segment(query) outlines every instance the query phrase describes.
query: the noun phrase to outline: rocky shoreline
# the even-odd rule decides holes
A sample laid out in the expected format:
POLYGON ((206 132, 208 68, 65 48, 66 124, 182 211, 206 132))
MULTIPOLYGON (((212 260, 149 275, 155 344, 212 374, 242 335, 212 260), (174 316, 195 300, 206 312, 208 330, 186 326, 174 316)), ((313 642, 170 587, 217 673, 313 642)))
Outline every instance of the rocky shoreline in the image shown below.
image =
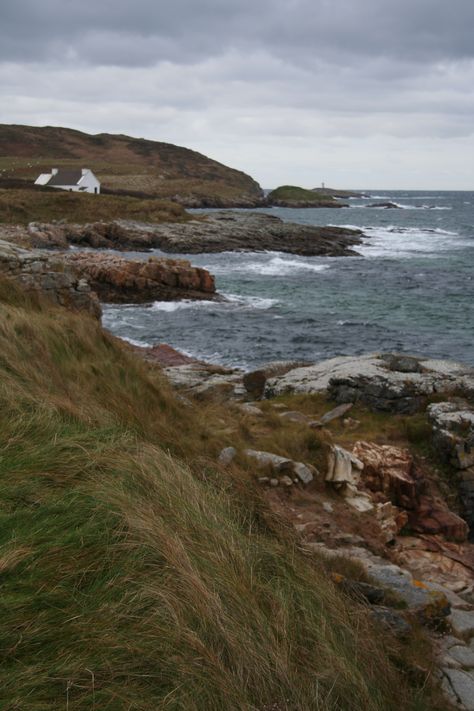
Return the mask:
POLYGON ((74 272, 87 281, 102 302, 109 303, 145 303, 160 300, 172 301, 181 299, 208 300, 223 300, 216 292, 214 277, 205 269, 192 266, 188 260, 184 260, 150 257, 146 260, 131 260, 113 254, 84 252, 74 252, 62 254, 63 261, 72 268, 74 272))
POLYGON ((46 249, 64 249, 71 245, 86 248, 146 251, 152 249, 159 249, 164 252, 182 254, 212 253, 228 251, 277 251, 307 256, 354 256, 358 253, 352 248, 361 243, 363 235, 362 230, 337 227, 318 227, 286 222, 275 216, 264 213, 223 211, 207 215, 200 215, 185 223, 169 223, 153 224, 119 220, 108 223, 101 222, 83 225, 32 223, 24 228, 16 226, 2 229, 9 239, 23 246, 46 249))
POLYGON ((33 249, 25 249, 0 239, 0 274, 18 283, 28 294, 41 296, 58 305, 88 313, 100 320, 101 310, 99 300, 106 303, 145 303, 161 300, 195 299, 200 300, 219 300, 223 298, 216 293, 214 278, 207 270, 191 266, 190 261, 161 258, 150 258, 146 260, 132 260, 109 254, 85 252, 51 253, 33 249))

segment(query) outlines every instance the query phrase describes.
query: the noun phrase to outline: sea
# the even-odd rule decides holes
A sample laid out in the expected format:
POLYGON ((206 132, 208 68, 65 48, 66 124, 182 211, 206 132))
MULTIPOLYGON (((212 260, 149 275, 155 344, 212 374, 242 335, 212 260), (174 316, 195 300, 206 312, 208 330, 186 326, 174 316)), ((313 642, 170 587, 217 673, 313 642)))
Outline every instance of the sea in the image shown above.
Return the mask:
MULTIPOLYGON (((365 235, 363 244, 355 247, 359 257, 306 257, 276 252, 226 252, 218 254, 179 255, 215 274, 217 290, 227 298, 226 302, 198 301, 155 302, 151 305, 104 305, 103 325, 118 336, 143 346, 166 343, 187 354, 210 362, 250 369, 273 360, 301 360, 313 362, 341 355, 357 355, 374 352, 399 352, 461 361, 474 366, 474 192, 420 191, 366 191, 367 198, 350 199, 348 209, 311 209, 265 208, 261 209, 286 221, 315 225, 333 225, 361 228, 365 235), (368 204, 395 202, 399 209, 372 208, 368 204)), ((148 254, 134 253, 135 258, 148 258, 148 254)))

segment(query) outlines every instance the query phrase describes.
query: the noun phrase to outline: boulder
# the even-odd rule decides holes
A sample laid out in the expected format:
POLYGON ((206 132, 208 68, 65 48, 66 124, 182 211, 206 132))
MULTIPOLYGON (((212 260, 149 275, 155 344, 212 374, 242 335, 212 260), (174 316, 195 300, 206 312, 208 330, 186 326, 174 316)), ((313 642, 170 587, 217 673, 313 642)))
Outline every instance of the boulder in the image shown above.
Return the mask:
POLYGON ((353 407, 353 403, 345 403, 347 404, 342 404, 333 409, 326 413, 320 418, 319 423, 322 427, 323 426, 334 420, 342 417, 353 407))
POLYGON ((308 362, 296 361, 276 361, 262 365, 259 369, 247 372, 243 378, 243 384, 249 394, 256 399, 259 399, 263 396, 267 379, 271 377, 281 376, 296 368, 308 365, 308 362))
POLYGON ((304 484, 310 484, 318 470, 313 467, 303 463, 294 461, 269 452, 260 451, 249 449, 245 449, 244 454, 255 461, 258 467, 269 467, 275 472, 281 474, 292 475, 298 479, 304 484))
POLYGON ((236 449, 231 446, 223 449, 221 451, 218 458, 218 463, 224 466, 228 466, 234 459, 237 453, 236 449))

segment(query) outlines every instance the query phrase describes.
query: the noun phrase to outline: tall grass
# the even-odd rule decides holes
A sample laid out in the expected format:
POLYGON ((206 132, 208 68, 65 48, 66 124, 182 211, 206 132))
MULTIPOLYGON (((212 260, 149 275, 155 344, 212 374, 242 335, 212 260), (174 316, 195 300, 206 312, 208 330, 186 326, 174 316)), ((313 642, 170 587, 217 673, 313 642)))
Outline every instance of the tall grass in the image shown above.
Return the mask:
POLYGON ((0 189, 0 223, 15 223, 23 224, 33 221, 65 220, 71 223, 78 223, 122 219, 134 219, 146 222, 175 222, 184 221, 190 217, 179 204, 163 199, 143 199, 126 196, 96 195, 58 190, 10 189, 0 189))
POLYGON ((430 684, 416 683, 400 670, 400 647, 389 635, 374 628, 364 607, 346 601, 334 588, 318 559, 302 554, 284 528, 274 524, 244 471, 220 472, 212 463, 218 448, 227 442, 228 411, 204 404, 189 408, 178 402, 160 375, 148 370, 90 319, 30 303, 18 292, 0 287, 0 409, 0 572, 2 611, 0 622, 0 709, 28 711, 105 709, 195 711, 271 711, 336 710, 446 709, 435 701, 430 684))

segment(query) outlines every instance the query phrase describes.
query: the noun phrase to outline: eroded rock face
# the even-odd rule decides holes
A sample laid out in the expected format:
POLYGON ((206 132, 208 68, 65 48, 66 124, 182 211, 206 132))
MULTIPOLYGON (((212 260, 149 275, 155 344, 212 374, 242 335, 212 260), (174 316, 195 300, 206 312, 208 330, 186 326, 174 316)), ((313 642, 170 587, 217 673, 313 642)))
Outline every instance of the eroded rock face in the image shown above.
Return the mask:
POLYGON ((459 390, 474 394, 474 369, 465 365, 448 361, 417 358, 397 357, 392 354, 371 354, 357 357, 339 357, 324 361, 311 366, 293 369, 286 374, 268 379, 265 388, 265 396, 270 397, 288 393, 322 393, 327 391, 330 397, 338 403, 362 402, 375 411, 398 413, 413 413, 423 408, 426 404, 426 398, 435 393, 452 393, 459 390))
POLYGON ((416 468, 414 460, 408 451, 396 447, 366 442, 357 442, 352 453, 364 464, 361 479, 365 487, 375 494, 383 494, 392 504, 405 510, 408 515, 406 520, 413 531, 421 533, 442 534, 449 540, 462 542, 466 540, 469 530, 466 521, 450 510, 442 498, 436 495, 432 482, 427 481, 421 472, 416 468))
POLYGON ((417 489, 419 485, 413 476, 414 470, 414 464, 413 459, 409 452, 396 447, 365 442, 357 442, 354 447, 353 454, 364 463, 363 476, 364 485, 373 492, 382 492, 394 505, 409 509, 415 509, 417 505, 418 493, 417 489))
POLYGON ((432 404, 427 409, 428 416, 433 426, 434 441, 441 453, 458 469, 467 469, 474 465, 474 409, 465 401, 457 399, 451 401, 432 404))
POLYGON ((471 527, 471 537, 474 530, 474 410, 471 405, 464 400, 456 399, 451 401, 436 403, 428 406, 427 413, 433 427, 433 440, 435 445, 443 458, 459 470, 459 492, 463 507, 465 517, 471 527))
POLYGON ((217 299, 214 278, 207 270, 192 266, 189 261, 152 257, 147 260, 129 260, 116 255, 86 252, 75 252, 64 255, 64 259, 81 277, 85 277, 102 301, 113 303, 136 303, 151 302, 155 300, 198 299, 217 299))
POLYGON ((25 250, 0 239, 0 273, 5 276, 14 280, 28 293, 36 293, 46 297, 54 303, 75 310, 84 311, 99 319, 101 315, 100 305, 96 294, 92 292, 87 280, 77 275, 74 270, 65 266, 61 259, 49 257, 43 253, 32 250, 25 250))

